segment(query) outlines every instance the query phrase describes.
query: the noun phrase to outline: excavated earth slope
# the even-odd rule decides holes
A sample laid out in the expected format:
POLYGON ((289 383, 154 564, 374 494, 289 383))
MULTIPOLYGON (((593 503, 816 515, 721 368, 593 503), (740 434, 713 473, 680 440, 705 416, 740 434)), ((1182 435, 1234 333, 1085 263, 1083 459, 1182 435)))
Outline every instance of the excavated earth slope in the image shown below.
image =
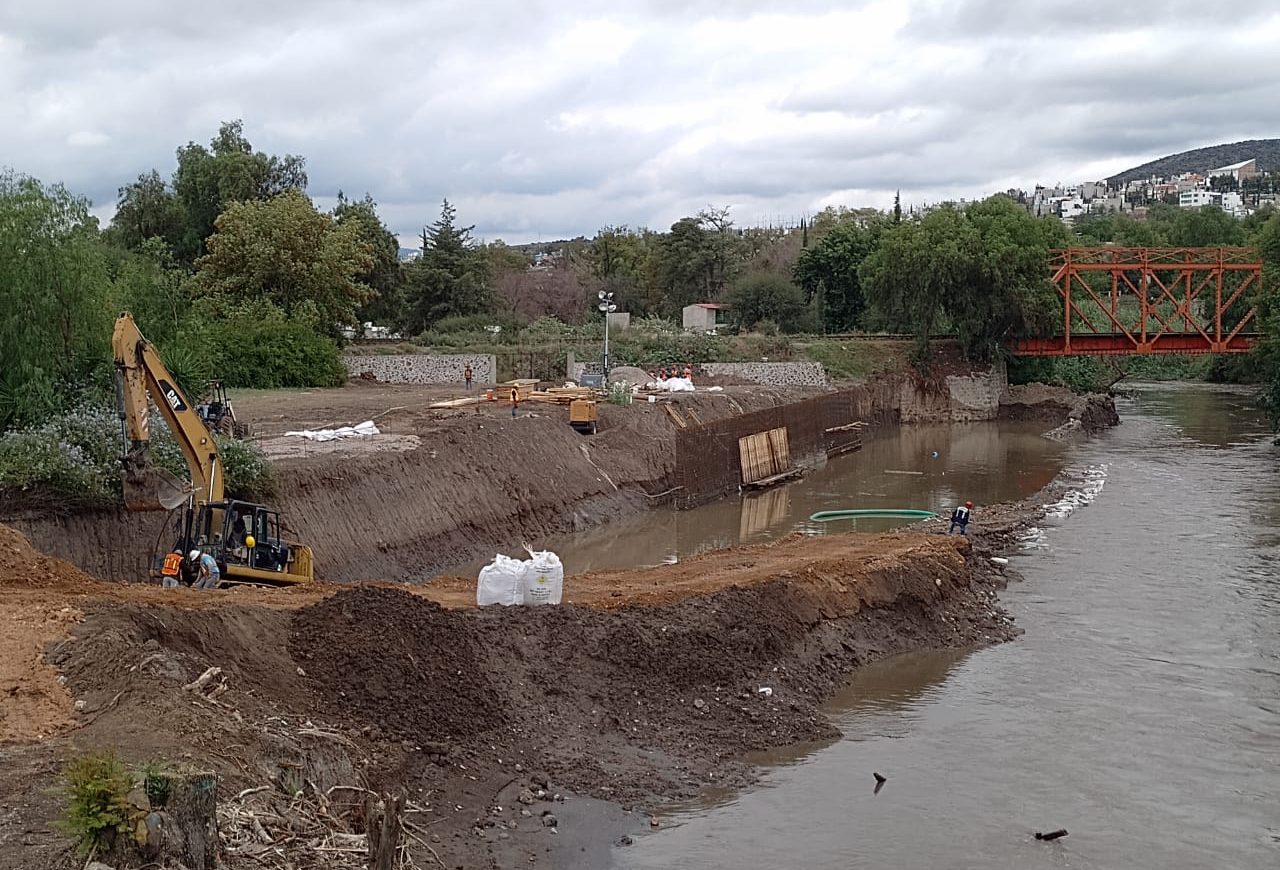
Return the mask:
POLYGON ((993 642, 1014 633, 993 600, 993 578, 966 561, 968 542, 956 537, 897 534, 789 538, 772 544, 708 553, 685 563, 632 572, 607 572, 566 579, 566 605, 537 608, 474 608, 474 584, 456 580, 415 588, 378 585, 271 592, 244 590, 205 593, 97 583, 77 574, 51 578, 43 589, 6 583, 1 612, 48 604, 56 593, 82 617, 43 635, 51 642, 70 627, 73 639, 51 647, 68 692, 36 733, 9 735, 23 740, 69 727, 64 737, 3 751, 10 775, 0 787, 0 806, 17 807, 25 835, 0 822, 0 867, 33 866, 56 855, 63 840, 47 826, 59 803, 47 791, 53 758, 76 747, 112 746, 131 761, 164 760, 212 768, 224 776, 223 800, 248 787, 305 780, 321 791, 348 784, 435 794, 426 812, 443 840, 434 846, 449 866, 510 866, 546 849, 546 833, 519 813, 514 793, 544 780, 547 788, 626 803, 693 794, 708 783, 741 783, 748 775, 741 752, 836 735, 817 705, 858 665, 908 649, 993 642), (211 667, 220 667, 226 688, 211 696, 182 688, 211 667), (30 863, 14 863, 9 848, 19 836, 30 863))

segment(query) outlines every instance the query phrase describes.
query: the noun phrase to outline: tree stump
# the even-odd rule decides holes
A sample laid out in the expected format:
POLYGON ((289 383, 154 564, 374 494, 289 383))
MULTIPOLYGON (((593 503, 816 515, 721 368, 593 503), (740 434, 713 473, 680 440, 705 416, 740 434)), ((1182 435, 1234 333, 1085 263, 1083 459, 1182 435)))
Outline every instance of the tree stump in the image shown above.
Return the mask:
POLYGON ((110 856, 117 863, 130 865, 139 857, 151 863, 175 863, 192 870, 216 870, 220 865, 222 849, 216 818, 216 774, 207 772, 185 774, 165 773, 147 777, 143 788, 130 800, 134 805, 136 823, 131 837, 119 838, 110 856))
POLYGON ((369 852, 369 870, 394 870, 402 834, 401 815, 403 811, 404 799, 402 795, 393 796, 388 794, 384 794, 377 798, 370 796, 365 801, 365 820, 367 829, 369 852))

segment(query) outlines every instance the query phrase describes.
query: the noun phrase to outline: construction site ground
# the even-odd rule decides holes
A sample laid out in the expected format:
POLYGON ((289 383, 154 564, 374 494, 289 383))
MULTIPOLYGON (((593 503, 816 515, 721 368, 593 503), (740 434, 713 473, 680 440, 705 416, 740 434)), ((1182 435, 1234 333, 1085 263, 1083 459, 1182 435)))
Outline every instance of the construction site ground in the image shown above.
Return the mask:
MULTIPOLYGON (((265 445, 289 432, 374 420, 388 436, 418 439, 412 448, 359 455, 304 453, 281 459, 282 500, 315 542, 348 559, 336 582, 285 590, 242 588, 204 592, 102 580, 46 552, 58 545, 80 565, 143 534, 120 517, 41 518, 44 553, 11 527, 0 526, 0 847, 0 868, 83 867, 56 822, 66 797, 58 790, 63 763, 77 753, 111 748, 129 763, 215 771, 229 819, 305 817, 308 825, 266 834, 228 820, 226 867, 363 867, 324 849, 314 820, 338 815, 337 796, 389 791, 410 797, 410 854, 418 867, 599 867, 620 838, 649 829, 665 802, 752 779, 744 752, 837 736, 819 706, 857 666, 908 650, 996 643, 1017 633, 994 599, 1006 577, 989 560, 1039 508, 1040 501, 986 509, 969 542, 926 525, 912 534, 804 536, 708 553, 670 566, 570 576, 560 607, 475 608, 475 577, 446 577, 408 584, 496 539, 494 523, 516 522, 522 531, 564 526, 556 511, 568 507, 581 522, 600 522, 663 481, 670 468, 671 421, 659 406, 601 407, 601 432, 587 445, 563 423, 564 407, 534 405, 513 421, 507 405, 430 412, 428 402, 462 394, 460 389, 359 384, 348 388, 241 396, 236 407, 265 445), (388 540, 371 539, 356 520, 334 519, 376 517, 388 540), (418 577, 403 575, 406 559, 423 567, 418 577)), ((676 398, 711 420, 812 394, 805 389, 728 386, 722 391, 676 398)), ((91 573, 141 580, 136 563, 120 558, 91 573)))

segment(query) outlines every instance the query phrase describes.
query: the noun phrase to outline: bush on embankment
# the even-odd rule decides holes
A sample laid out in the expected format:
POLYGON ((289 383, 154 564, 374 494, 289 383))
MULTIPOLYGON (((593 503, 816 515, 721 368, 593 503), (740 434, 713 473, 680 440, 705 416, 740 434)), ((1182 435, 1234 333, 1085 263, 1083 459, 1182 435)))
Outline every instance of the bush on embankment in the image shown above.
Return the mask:
MULTIPOLYGON (((103 406, 82 405, 41 423, 0 435, 0 512, 109 508, 122 505, 121 460, 123 445, 118 415, 103 406)), ((275 490, 271 467, 259 447, 238 439, 217 437, 228 495, 253 499, 267 497, 275 490)), ((184 479, 187 475, 187 466, 177 443, 159 416, 152 414, 152 462, 184 479)))

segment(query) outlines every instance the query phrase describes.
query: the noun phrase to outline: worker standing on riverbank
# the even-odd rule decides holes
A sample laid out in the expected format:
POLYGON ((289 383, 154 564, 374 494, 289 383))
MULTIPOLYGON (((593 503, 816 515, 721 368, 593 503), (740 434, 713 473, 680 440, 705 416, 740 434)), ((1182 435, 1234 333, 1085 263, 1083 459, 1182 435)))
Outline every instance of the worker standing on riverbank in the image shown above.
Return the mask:
POLYGON ((951 524, 947 534, 953 534, 958 527, 961 534, 966 534, 967 525, 969 521, 973 505, 973 501, 967 501, 965 505, 956 507, 951 516, 951 524))
POLYGON ((472 368, 469 363, 464 366, 464 372, 465 388, 467 392, 471 392, 472 388, 473 372, 472 368))
POLYGON ((511 393, 512 415, 513 419, 517 417, 518 406, 519 402, 519 393, 518 386, 512 386, 511 393))

